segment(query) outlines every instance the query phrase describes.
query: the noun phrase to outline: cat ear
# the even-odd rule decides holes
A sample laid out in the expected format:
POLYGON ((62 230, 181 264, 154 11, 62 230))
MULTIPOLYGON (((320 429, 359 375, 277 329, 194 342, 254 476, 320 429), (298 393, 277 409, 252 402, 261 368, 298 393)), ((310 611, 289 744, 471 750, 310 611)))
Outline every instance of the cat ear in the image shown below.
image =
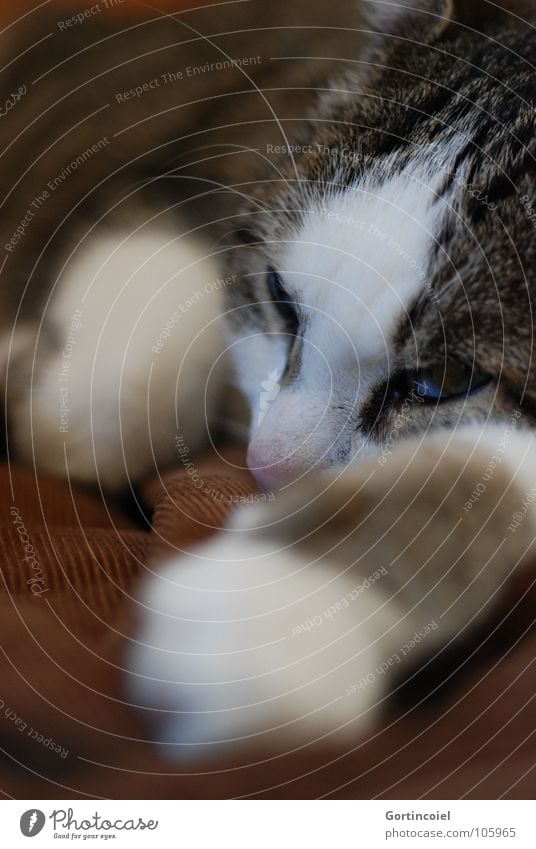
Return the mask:
POLYGON ((369 24, 379 33, 388 35, 407 30, 415 32, 416 30, 429 31, 436 28, 440 28, 451 21, 453 3, 448 0, 364 0, 364 11, 369 24))
POLYGON ((375 30, 385 34, 418 33, 422 36, 436 37, 456 24, 460 24, 484 32, 500 23, 514 22, 519 20, 534 21, 536 17, 536 3, 532 0, 365 0, 365 12, 370 24, 375 30))

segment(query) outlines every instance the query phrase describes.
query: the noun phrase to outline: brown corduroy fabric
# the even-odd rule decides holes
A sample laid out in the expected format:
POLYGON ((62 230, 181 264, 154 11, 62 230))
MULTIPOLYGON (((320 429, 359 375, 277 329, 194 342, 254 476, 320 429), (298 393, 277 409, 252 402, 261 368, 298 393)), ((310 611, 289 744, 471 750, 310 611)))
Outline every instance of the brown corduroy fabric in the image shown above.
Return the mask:
POLYGON ((139 529, 121 510, 96 495, 61 481, 38 478, 32 472, 16 468, 1 470, 0 555, 2 598, 0 605, 0 788, 6 798, 186 798, 260 796, 293 798, 327 796, 362 798, 532 797, 536 788, 536 638, 531 630, 536 595, 530 570, 512 588, 501 614, 445 668, 431 672, 414 690, 412 702, 398 702, 371 738, 344 749, 329 742, 280 755, 253 747, 226 758, 180 767, 160 757, 158 747, 150 744, 145 717, 129 705, 123 667, 137 616, 135 598, 139 581, 171 554, 187 549, 222 525, 232 506, 255 492, 250 477, 230 464, 207 464, 195 482, 181 471, 150 482, 141 493, 153 518, 150 527, 139 529), (447 678, 451 679, 435 699, 420 700, 447 678), (29 543, 36 561, 23 559, 29 543))

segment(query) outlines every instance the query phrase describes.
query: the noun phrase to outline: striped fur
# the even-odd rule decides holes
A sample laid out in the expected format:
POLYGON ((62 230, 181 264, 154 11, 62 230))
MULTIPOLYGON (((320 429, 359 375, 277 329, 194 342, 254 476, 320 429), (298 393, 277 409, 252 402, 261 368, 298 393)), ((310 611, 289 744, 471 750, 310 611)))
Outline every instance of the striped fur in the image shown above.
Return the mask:
MULTIPOLYGON (((2 357, 12 450, 38 467, 119 488, 170 460, 177 429, 195 451, 219 424, 218 405, 201 405, 227 340, 237 378, 250 407, 249 463, 262 485, 281 490, 273 503, 242 512, 222 536, 185 559, 176 558, 141 593, 142 624, 127 659, 129 695, 160 718, 155 735, 174 755, 189 756, 251 740, 276 745, 366 734, 399 683, 455 641, 463 642, 496 611, 510 575, 523 567, 536 532, 533 497, 536 409, 532 317, 536 288, 534 165, 536 161, 533 2, 439 0, 290 3, 247 0, 118 29, 103 17, 64 30, 47 9, 37 9, 3 37, 5 91, 20 92, 1 120, 2 357), (438 374, 455 388, 441 397, 409 389, 438 374), (108 322, 123 297, 122 317, 108 322), (480 378, 464 388, 467 373, 480 378)), ((217 390, 229 380, 230 362, 216 378, 217 390)))

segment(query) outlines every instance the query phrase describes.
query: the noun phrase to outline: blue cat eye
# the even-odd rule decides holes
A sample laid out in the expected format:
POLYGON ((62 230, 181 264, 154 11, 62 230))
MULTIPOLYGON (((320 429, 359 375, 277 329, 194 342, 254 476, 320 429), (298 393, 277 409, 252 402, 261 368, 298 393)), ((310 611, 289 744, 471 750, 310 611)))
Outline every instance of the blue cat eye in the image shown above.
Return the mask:
POLYGON ((492 379, 487 375, 475 368, 470 368, 459 362, 453 360, 446 363, 437 364, 424 369, 406 373, 406 379, 408 392, 414 395, 417 400, 432 403, 469 395, 480 389, 492 379))

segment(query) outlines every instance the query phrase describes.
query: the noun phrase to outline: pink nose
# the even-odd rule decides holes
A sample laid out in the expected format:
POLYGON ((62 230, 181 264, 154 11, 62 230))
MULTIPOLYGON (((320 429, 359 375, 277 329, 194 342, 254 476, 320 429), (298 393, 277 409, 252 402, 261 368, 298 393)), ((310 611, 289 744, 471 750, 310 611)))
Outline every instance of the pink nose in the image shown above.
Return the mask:
POLYGON ((280 460, 269 459, 263 451, 258 449, 255 445, 251 445, 247 453, 247 464, 249 469, 261 487, 266 490, 278 488, 284 483, 288 483, 296 479, 299 475, 305 471, 303 464, 292 456, 284 457, 280 460))

